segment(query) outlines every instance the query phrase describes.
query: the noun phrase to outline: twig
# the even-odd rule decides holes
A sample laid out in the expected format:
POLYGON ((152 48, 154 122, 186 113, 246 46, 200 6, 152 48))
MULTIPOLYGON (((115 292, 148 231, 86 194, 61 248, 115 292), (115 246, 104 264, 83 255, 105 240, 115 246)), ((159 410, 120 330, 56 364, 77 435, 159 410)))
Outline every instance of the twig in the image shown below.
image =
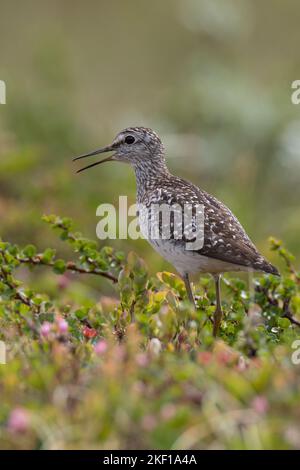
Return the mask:
MULTIPOLYGON (((90 270, 82 268, 77 266, 74 262, 70 261, 66 263, 66 269, 70 271, 79 273, 84 274, 94 274, 105 278, 110 280, 114 283, 118 283, 118 279, 112 273, 103 271, 96 269, 90 270)), ((17 257, 18 261, 23 264, 42 265, 52 267, 56 264, 52 261, 44 262, 41 255, 37 255, 31 258, 25 258, 17 257)))
POLYGON ((300 327, 300 321, 299 321, 295 319, 290 311, 289 307, 290 301, 292 299, 288 298, 284 300, 283 310, 284 314, 283 313, 282 317, 285 318, 289 319, 291 323, 296 325, 300 327))
MULTIPOLYGON (((5 283, 14 293, 14 295, 15 299, 20 301, 31 309, 34 310, 34 313, 40 313, 40 310, 38 305, 37 305, 29 298, 22 292, 18 289, 15 283, 10 280, 6 272, 1 268, 0 269, 1 276, 5 283)), ((27 323, 28 323, 28 320, 22 315, 21 315, 27 323)), ((27 324, 31 327, 32 329, 32 325, 27 324)))
POLYGON ((284 313, 283 318, 285 318, 289 319, 291 323, 297 325, 299 328, 300 326, 300 322, 294 318, 291 314, 285 314, 284 313))

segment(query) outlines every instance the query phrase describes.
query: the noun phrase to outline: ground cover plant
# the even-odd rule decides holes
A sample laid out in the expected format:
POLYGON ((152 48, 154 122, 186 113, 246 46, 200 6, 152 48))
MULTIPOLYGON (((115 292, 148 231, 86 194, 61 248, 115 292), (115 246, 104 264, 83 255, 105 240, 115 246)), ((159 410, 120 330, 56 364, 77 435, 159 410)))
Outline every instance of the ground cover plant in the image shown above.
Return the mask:
POLYGON ((198 309, 193 312, 187 300, 183 282, 174 274, 164 271, 150 277, 145 262, 132 252, 125 254, 87 239, 75 231, 72 220, 51 215, 43 219, 68 246, 69 258, 59 258, 51 247, 41 252, 35 245, 20 247, 5 241, 0 241, 0 339, 6 350, 6 364, 0 364, 0 447, 6 449, 109 449, 188 449, 209 448, 232 449, 294 449, 300 446, 299 372, 300 368, 300 276, 294 258, 278 240, 270 239, 270 246, 277 254, 283 265, 281 278, 270 275, 255 276, 251 283, 226 274, 222 283, 225 313, 218 340, 212 337, 212 316, 215 308, 214 287, 209 277, 202 278, 195 286, 198 309), (26 285, 24 274, 28 269, 38 272, 49 270, 49 293, 37 291, 36 287, 26 285), (99 280, 99 286, 93 294, 85 285, 90 276, 99 280), (101 281, 114 285, 114 295, 101 294, 101 281))

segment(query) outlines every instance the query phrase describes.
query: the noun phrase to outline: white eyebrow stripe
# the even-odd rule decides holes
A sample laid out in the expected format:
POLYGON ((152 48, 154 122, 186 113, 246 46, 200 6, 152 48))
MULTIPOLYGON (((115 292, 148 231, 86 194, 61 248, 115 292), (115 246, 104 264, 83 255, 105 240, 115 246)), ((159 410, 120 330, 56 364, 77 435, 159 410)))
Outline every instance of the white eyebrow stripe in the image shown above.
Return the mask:
POLYGON ((120 135, 119 134, 115 140, 114 139, 114 144, 118 144, 124 142, 125 135, 123 134, 120 135))

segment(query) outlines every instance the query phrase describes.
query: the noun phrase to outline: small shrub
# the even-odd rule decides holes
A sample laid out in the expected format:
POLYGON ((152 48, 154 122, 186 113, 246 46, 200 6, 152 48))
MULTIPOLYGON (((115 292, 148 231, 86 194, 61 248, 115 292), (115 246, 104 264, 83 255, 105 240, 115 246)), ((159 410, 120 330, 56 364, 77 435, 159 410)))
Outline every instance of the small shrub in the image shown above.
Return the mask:
POLYGON ((212 337, 212 316, 215 309, 213 283, 204 277, 196 288, 198 311, 193 311, 187 301, 183 281, 174 274, 163 272, 153 278, 149 276, 144 262, 134 253, 125 256, 109 247, 98 248, 96 243, 75 232, 71 219, 48 215, 45 220, 70 247, 75 256, 70 260, 58 258, 54 249, 48 248, 41 253, 33 244, 22 248, 7 242, 0 242, 0 311, 1 339, 7 347, 7 364, 0 366, 1 403, 0 408, 0 445, 1 449, 44 448, 162 448, 189 449, 213 447, 230 449, 273 448, 297 448, 299 444, 299 367, 291 361, 293 342, 299 338, 300 294, 300 276, 293 264, 293 258, 278 240, 271 239, 271 247, 286 264, 281 278, 265 275, 255 278, 253 295, 249 293, 244 281, 224 276, 224 316, 219 340, 212 337), (18 271, 21 266, 37 270, 48 266, 60 280, 54 298, 26 287, 19 279, 18 271), (100 301, 93 301, 87 291, 79 302, 76 295, 65 289, 77 281, 78 275, 94 275, 115 285, 115 297, 100 296, 100 301))

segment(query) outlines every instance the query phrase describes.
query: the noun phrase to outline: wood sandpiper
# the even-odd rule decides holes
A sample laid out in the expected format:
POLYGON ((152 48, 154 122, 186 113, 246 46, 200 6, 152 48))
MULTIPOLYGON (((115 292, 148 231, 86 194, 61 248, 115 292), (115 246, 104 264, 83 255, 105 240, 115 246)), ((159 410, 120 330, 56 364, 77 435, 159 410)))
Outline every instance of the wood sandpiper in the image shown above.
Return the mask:
MULTIPOLYGON (((216 292, 216 308, 214 316, 213 335, 217 335, 222 317, 222 311, 220 293, 220 277, 221 273, 232 271, 257 271, 279 275, 278 270, 261 255, 246 233, 238 220, 226 206, 214 197, 190 182, 171 174, 166 165, 164 147, 159 137, 153 130, 142 127, 129 127, 118 134, 112 144, 87 154, 75 158, 75 160, 108 152, 114 152, 111 156, 82 168, 78 172, 108 161, 119 161, 131 164, 135 172, 137 187, 137 203, 147 208, 154 204, 181 207, 183 212, 184 204, 197 205, 203 207, 203 239, 201 249, 187 249, 185 237, 173 237, 176 230, 176 221, 169 219, 171 229, 169 239, 160 239, 148 237, 148 241, 165 259, 173 265, 183 279, 190 302, 196 307, 189 276, 192 274, 209 273, 214 277, 216 292)), ((145 228, 145 219, 139 212, 141 231, 145 228)))

